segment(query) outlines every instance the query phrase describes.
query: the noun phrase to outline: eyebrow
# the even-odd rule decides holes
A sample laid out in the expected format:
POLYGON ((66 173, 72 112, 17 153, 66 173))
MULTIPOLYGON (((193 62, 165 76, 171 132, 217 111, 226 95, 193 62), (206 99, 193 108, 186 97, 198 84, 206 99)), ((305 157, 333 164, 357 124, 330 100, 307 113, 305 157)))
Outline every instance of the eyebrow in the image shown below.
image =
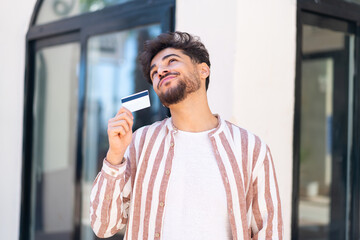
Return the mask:
MULTIPOLYGON (((170 57, 175 56, 179 58, 181 58, 179 55, 175 54, 169 54, 165 56, 162 58, 162 62, 163 61, 170 57)), ((155 66, 155 64, 153 64, 150 68, 150 73, 151 71, 155 66)))

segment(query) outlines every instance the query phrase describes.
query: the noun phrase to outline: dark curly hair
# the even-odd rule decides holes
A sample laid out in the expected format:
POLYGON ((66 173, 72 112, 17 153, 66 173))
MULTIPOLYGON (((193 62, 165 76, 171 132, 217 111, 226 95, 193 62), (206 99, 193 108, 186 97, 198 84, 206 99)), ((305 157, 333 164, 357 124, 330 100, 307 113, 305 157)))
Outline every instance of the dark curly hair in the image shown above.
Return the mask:
MULTIPOLYGON (((172 32, 164 33, 160 34, 156 39, 149 40, 144 43, 144 48, 143 52, 139 55, 139 61, 142 67, 143 74, 149 83, 152 84, 150 77, 150 64, 155 55, 164 49, 168 48, 172 48, 181 50, 185 55, 189 56, 194 63, 206 63, 210 69, 209 53, 203 44, 198 37, 193 36, 189 33, 176 31, 177 32, 172 32)), ((209 81, 209 75, 206 79, 206 90, 208 89, 209 81)))

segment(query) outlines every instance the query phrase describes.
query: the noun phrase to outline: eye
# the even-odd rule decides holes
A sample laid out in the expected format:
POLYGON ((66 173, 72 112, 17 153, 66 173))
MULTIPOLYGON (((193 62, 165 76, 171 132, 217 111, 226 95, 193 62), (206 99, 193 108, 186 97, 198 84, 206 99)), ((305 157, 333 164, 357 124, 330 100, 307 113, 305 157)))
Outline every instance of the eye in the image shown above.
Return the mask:
POLYGON ((151 73, 151 78, 154 78, 155 74, 157 74, 157 71, 155 71, 151 73))
POLYGON ((169 63, 176 61, 177 60, 173 58, 169 60, 169 63))

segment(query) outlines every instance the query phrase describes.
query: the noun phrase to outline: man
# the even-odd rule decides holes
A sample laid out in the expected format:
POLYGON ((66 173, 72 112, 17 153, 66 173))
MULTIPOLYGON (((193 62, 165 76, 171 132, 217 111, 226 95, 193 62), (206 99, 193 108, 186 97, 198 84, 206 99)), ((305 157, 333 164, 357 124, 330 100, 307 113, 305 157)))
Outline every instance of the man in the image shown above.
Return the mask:
POLYGON ((163 239, 167 240, 184 239, 282 239, 283 226, 278 186, 270 150, 266 144, 253 134, 224 120, 218 115, 212 114, 207 101, 207 90, 209 82, 210 64, 208 52, 200 41, 187 33, 177 32, 162 34, 155 39, 145 43, 145 47, 140 59, 145 75, 164 105, 169 108, 172 117, 139 129, 132 134, 133 116, 125 107, 120 109, 114 118, 109 120, 108 127, 109 149, 101 171, 95 180, 90 198, 91 202, 90 215, 92 228, 98 237, 109 237, 127 225, 125 239, 163 239))

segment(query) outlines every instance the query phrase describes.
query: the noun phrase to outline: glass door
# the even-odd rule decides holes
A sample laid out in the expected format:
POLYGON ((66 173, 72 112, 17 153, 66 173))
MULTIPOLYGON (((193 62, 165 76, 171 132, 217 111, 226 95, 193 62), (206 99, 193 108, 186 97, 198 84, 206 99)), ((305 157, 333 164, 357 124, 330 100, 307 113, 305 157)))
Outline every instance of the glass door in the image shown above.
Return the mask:
POLYGON ((37 48, 35 56, 35 66, 33 116, 32 162, 30 225, 30 240, 37 240, 58 239, 67 240, 73 239, 74 231, 76 155, 78 98, 78 73, 80 58, 80 45, 77 41, 58 45, 37 48))
POLYGON ((299 114, 299 130, 297 139, 298 143, 299 172, 297 230, 297 239, 311 239, 328 240, 348 239, 350 224, 350 216, 351 194, 350 177, 353 125, 353 111, 355 64, 355 27, 347 22, 323 17, 308 13, 301 13, 301 29, 302 33, 301 56, 301 68, 300 89, 298 89, 299 103, 297 110, 299 114))
MULTIPOLYGON (((97 239, 90 226, 89 211, 90 189, 97 173, 100 169, 108 148, 107 133, 107 120, 115 115, 120 106, 120 98, 149 88, 151 107, 135 113, 134 131, 140 127, 162 119, 169 115, 169 111, 162 106, 155 93, 142 75, 137 59, 145 41, 161 33, 174 30, 174 1, 170 0, 161 1, 129 0, 103 1, 76 1, 57 3, 38 0, 27 36, 24 120, 23 164, 20 234, 20 240, 85 240, 97 239)), ((120 239, 123 233, 119 233, 112 239, 120 239)))
MULTIPOLYGON (((162 32, 161 22, 120 30, 108 29, 99 34, 91 33, 83 43, 79 34, 65 36, 46 39, 36 42, 35 50, 34 73, 34 85, 32 131, 32 153, 30 206, 29 229, 30 240, 70 240, 81 239, 85 240, 98 239, 91 230, 89 212, 90 190, 97 174, 100 170, 108 148, 107 131, 107 120, 113 117, 121 106, 121 98, 140 91, 149 90, 150 94, 151 107, 134 113, 134 123, 133 130, 162 119, 169 115, 169 111, 162 106, 151 85, 147 83, 138 64, 137 57, 142 49, 144 41, 157 36, 162 32), (84 67, 79 67, 84 55, 84 67), (84 74, 81 69, 86 69, 84 74), (85 76, 85 81, 80 80, 85 76)), ((124 234, 123 230, 110 239, 121 239, 124 234)))
MULTIPOLYGON (((165 118, 168 114, 168 110, 162 106, 151 85, 147 83, 144 77, 137 61, 137 57, 142 49, 144 41, 155 37, 161 33, 161 25, 158 23, 151 24, 97 35, 91 35, 87 40, 87 44, 86 53, 87 57, 86 66, 86 90, 84 130, 83 149, 83 156, 84 156, 82 173, 83 177, 81 183, 82 189, 81 240, 90 240, 97 239, 93 232, 90 225, 89 208, 89 198, 92 185, 97 174, 100 170, 108 149, 107 126, 108 120, 115 116, 121 105, 121 98, 143 90, 149 90, 150 96, 151 107, 133 113, 134 117, 134 123, 133 130, 165 118)), ((125 229, 109 239, 122 239, 125 229)))

